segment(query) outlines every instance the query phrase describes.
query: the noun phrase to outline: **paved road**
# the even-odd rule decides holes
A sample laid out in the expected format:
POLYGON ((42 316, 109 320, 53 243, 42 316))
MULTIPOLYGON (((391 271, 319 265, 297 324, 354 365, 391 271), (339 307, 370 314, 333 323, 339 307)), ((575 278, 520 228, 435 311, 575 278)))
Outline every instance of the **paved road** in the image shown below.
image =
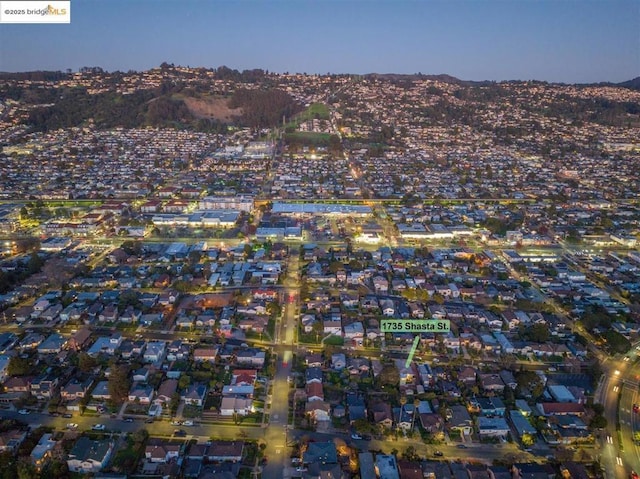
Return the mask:
POLYGON ((263 470, 262 479, 282 479, 284 468, 290 464, 290 450, 287 446, 289 431, 289 399, 290 385, 288 379, 291 375, 293 352, 297 350, 297 338, 295 338, 297 302, 299 298, 299 256, 293 251, 289 256, 287 267, 287 274, 283 282, 286 287, 285 294, 286 300, 282 319, 276 326, 275 350, 278 355, 275 376, 273 382, 272 399, 270 411, 270 423, 265 432, 265 439, 266 443, 265 456, 268 461, 263 470))
POLYGON ((603 404, 605 417, 608 422, 607 428, 600 436, 597 443, 600 454, 600 461, 604 469, 607 479, 627 479, 632 471, 640 471, 640 450, 633 440, 633 431, 640 431, 640 418, 637 413, 633 413, 633 404, 640 403, 639 389, 640 381, 640 368, 637 363, 636 349, 632 349, 628 355, 622 358, 609 358, 603 362, 603 377, 595 395, 595 401, 603 404), (620 420, 620 430, 616 431, 616 422, 620 420))
POLYGON ((339 432, 335 433, 319 433, 296 430, 290 435, 298 441, 313 440, 318 442, 327 441, 333 441, 338 444, 345 443, 362 451, 369 450, 390 453, 393 449, 397 450, 400 454, 411 446, 417 454, 428 459, 445 460, 469 460, 490 464, 496 459, 511 459, 516 462, 536 461, 536 457, 531 454, 521 450, 513 443, 483 444, 475 443, 469 444, 462 448, 455 444, 447 444, 435 445, 425 444, 421 441, 400 438, 396 440, 385 441, 373 440, 352 440, 347 434, 339 432), (435 451, 439 451, 444 454, 439 458, 434 455, 435 451))
POLYGON ((14 411, 1 410, 0 417, 15 419, 29 423, 33 428, 43 424, 63 431, 69 423, 78 424, 78 431, 89 430, 96 424, 104 424, 106 433, 112 431, 121 433, 134 432, 142 428, 147 429, 153 436, 172 437, 175 430, 182 429, 187 433, 187 437, 201 438, 205 441, 209 439, 236 440, 240 438, 259 440, 264 439, 265 431, 263 427, 197 423, 193 426, 174 426, 168 421, 156 421, 150 424, 141 419, 136 419, 131 422, 107 416, 81 415, 75 412, 70 419, 60 416, 54 417, 47 414, 33 413, 26 415, 21 415, 14 411))

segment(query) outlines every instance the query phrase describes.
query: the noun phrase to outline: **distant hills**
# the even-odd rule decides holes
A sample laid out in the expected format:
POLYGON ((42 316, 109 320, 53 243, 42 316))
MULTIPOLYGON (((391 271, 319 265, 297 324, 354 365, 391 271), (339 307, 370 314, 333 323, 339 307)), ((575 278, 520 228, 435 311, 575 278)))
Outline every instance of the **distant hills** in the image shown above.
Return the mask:
POLYGON ((377 78, 392 81, 404 81, 427 80, 435 81, 466 86, 480 86, 498 83, 491 81, 478 81, 462 80, 447 74, 429 75, 420 73, 414 74, 395 74, 391 73, 385 74, 372 73, 364 75, 365 78, 377 78))
MULTIPOLYGON (((385 74, 373 73, 362 75, 366 78, 376 78, 391 81, 398 81, 429 80, 465 86, 484 86, 493 84, 508 83, 517 83, 522 82, 519 80, 491 81, 486 80, 482 81, 463 80, 448 74, 429 75, 420 73, 414 74, 399 74, 389 73, 385 74)), ((608 82, 604 82, 580 84, 575 84, 578 86, 605 86, 622 87, 640 91, 640 76, 630 80, 618 83, 608 82)), ((533 82, 548 84, 555 84, 551 82, 533 80, 533 82)))
POLYGON ((614 85, 636 90, 640 90, 640 76, 639 76, 635 78, 634 79, 623 82, 614 85))
MULTIPOLYGON (((507 80, 497 81, 483 80, 479 81, 469 80, 464 80, 448 74, 426 74, 420 73, 410 74, 388 73, 370 73, 362 75, 339 74, 336 76, 355 76, 367 78, 377 78, 392 81, 430 80, 467 86, 479 86, 503 83, 517 83, 526 80, 507 80)), ((0 72, 0 81, 9 80, 54 81, 64 79, 71 75, 71 71, 64 72, 60 71, 38 71, 24 72, 0 72)), ((230 80, 255 82, 263 79, 270 73, 259 69, 239 71, 230 69, 224 65, 216 69, 216 77, 230 80)), ((608 82, 575 83, 579 86, 612 86, 640 90, 640 75, 630 80, 618 83, 608 82)), ((95 74, 108 73, 96 66, 91 69, 95 74)), ((552 84, 557 83, 538 80, 530 80, 538 83, 552 84)), ((162 64, 161 68, 166 65, 166 68, 173 68, 173 65, 162 64)), ((121 74, 123 72, 111 72, 121 74)), ((204 68, 201 70, 212 70, 204 68)))
MULTIPOLYGON (((259 69, 239 71, 223 66, 216 69, 195 68, 185 69, 164 63, 159 68, 167 72, 159 86, 148 88, 144 83, 145 72, 106 72, 98 67, 82 68, 81 73, 95 75, 96 84, 102 89, 97 93, 92 93, 84 86, 68 86, 74 75, 71 71, 41 71, 10 73, 0 73, 0 101, 9 99, 19 101, 31 106, 28 117, 21 120, 36 131, 46 131, 92 123, 99 128, 123 127, 128 128, 148 126, 182 128, 211 132, 226 132, 230 125, 250 127, 256 129, 272 127, 289 121, 305 107, 300 100, 286 92, 289 80, 259 69), (137 76, 141 86, 135 91, 119 92, 117 86, 128 82, 126 76, 137 76), (235 86, 226 91, 211 91, 211 78, 226 81, 235 86), (50 87, 43 88, 41 82, 49 82, 50 87)), ((337 78, 372 79, 394 83, 400 87, 412 88, 414 81, 428 80, 460 85, 453 95, 459 100, 481 102, 499 101, 511 94, 506 86, 520 83, 550 85, 554 83, 535 81, 467 81, 445 74, 433 75, 417 74, 372 73, 364 75, 328 75, 330 86, 337 78)), ((542 114, 565 118, 569 121, 592 121, 615 125, 620 123, 629 114, 638 115, 638 102, 624 102, 593 98, 579 100, 573 97, 559 97, 555 103, 546 107, 542 114)), ((474 124, 473 110, 442 100, 429 107, 429 116, 439 121, 447 118, 463 123, 474 124)), ((640 76, 620 83, 579 84, 575 87, 608 86, 640 90, 640 76)), ((336 91, 332 98, 350 102, 346 92, 336 91)), ((432 85, 432 95, 442 95, 440 89, 432 85)), ((527 107, 534 111, 537 107, 533 104, 527 107)), ((323 83, 321 89, 332 88, 323 83)))

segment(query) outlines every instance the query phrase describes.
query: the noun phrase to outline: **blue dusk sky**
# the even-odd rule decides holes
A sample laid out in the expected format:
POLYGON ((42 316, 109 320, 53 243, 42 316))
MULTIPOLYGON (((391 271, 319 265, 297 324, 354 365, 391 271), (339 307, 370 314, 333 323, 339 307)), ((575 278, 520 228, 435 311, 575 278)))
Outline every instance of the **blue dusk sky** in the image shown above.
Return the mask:
POLYGON ((143 70, 157 66, 163 61, 186 66, 217 67, 223 65, 240 70, 258 68, 276 72, 339 73, 402 73, 449 74, 465 80, 541 80, 555 82, 578 83, 607 81, 621 82, 640 75, 640 0, 254 0, 71 0, 71 23, 64 25, 0 25, 0 71, 55 70, 77 69, 83 66, 100 66, 107 70, 143 70))

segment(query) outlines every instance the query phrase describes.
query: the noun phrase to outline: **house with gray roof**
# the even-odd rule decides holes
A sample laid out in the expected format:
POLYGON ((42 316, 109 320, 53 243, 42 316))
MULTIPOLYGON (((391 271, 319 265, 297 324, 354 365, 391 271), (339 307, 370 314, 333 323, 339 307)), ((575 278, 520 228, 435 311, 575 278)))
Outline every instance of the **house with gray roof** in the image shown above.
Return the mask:
POLYGON ((67 464, 70 471, 81 473, 95 473, 101 471, 107 464, 112 453, 114 444, 109 439, 97 440, 92 440, 85 436, 81 436, 70 451, 67 458, 67 464))
POLYGON ((318 462, 325 464, 337 464, 337 452, 335 444, 331 441, 326 442, 317 442, 309 443, 307 449, 303 455, 303 463, 307 465, 318 462))

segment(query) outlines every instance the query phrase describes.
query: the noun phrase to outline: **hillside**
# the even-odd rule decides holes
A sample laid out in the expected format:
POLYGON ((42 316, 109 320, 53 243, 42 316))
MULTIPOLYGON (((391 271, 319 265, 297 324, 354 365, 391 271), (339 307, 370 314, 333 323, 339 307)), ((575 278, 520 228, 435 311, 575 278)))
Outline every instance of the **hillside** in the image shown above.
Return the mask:
POLYGON ((229 108, 229 98, 219 97, 212 97, 198 98, 186 96, 182 99, 192 115, 198 119, 203 119, 214 120, 226 123, 232 123, 242 116, 243 112, 242 108, 229 108))

